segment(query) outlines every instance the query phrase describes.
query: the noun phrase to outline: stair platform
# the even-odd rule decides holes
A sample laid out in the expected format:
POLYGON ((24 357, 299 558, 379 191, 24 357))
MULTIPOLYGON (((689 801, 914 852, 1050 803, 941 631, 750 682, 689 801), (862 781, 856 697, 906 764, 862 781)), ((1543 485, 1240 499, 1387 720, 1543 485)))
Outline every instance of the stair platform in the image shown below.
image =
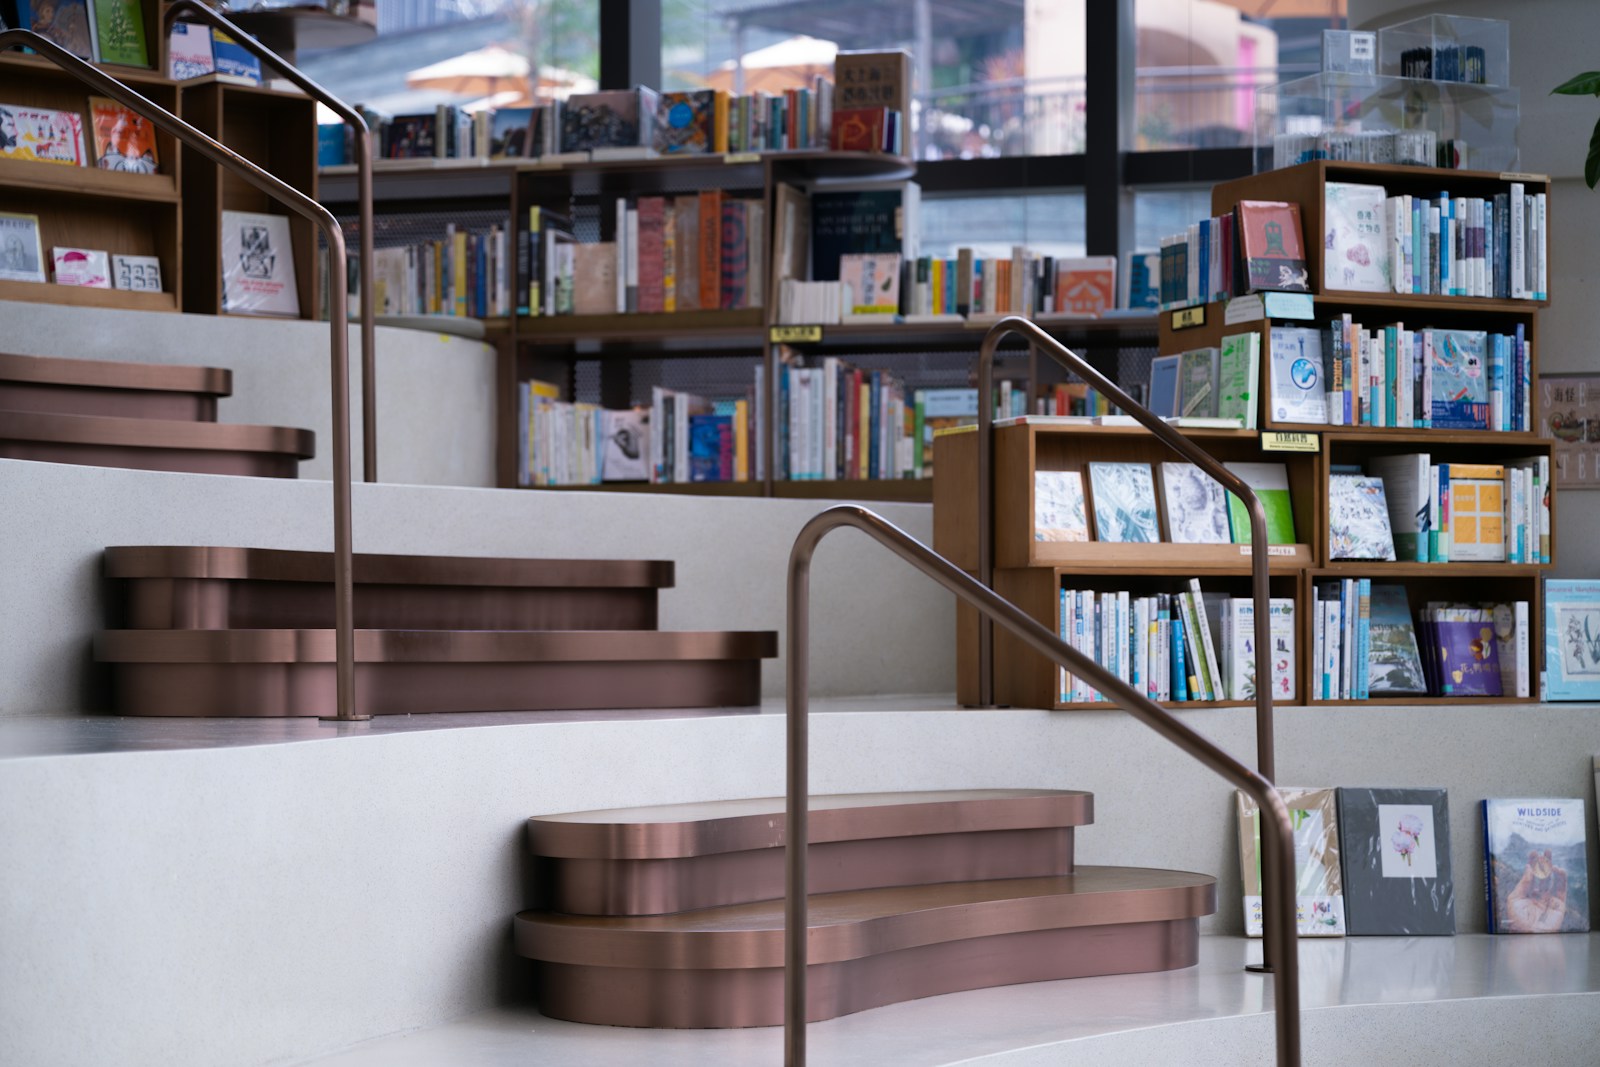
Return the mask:
POLYGON ((297 478, 299 462, 315 456, 314 433, 301 429, 170 419, 0 411, 0 458, 161 471, 287 478, 297 478))
POLYGON ((6 411, 215 422, 217 415, 217 400, 232 393, 232 371, 222 368, 18 355, 0 352, 0 411, 6 411))
MULTIPOLYGON (((784 895, 785 798, 773 798, 581 812, 529 819, 528 841, 541 866, 539 881, 550 910, 571 915, 649 915, 778 899, 784 895)), ((1072 874, 1075 827, 1092 822, 1093 796, 1085 791, 990 789, 953 791, 820 795, 810 799, 808 874, 812 894, 955 881, 1072 874)))
MULTIPOLYGON (((358 628, 421 630, 654 630, 658 620, 658 590, 674 586, 675 570, 672 561, 520 559, 479 557, 361 554, 352 557, 355 623, 358 628)), ((123 583, 124 625, 131 629, 314 629, 334 626, 333 561, 332 553, 231 547, 119 546, 105 549, 104 574, 123 583)))
MULTIPOLYGON (((1065 978, 1168 970, 1192 966, 1198 958, 1198 918, 1215 910, 1215 879, 1204 874, 1119 867, 1081 867, 1072 875, 885 888, 812 896, 809 909, 808 1019, 824 1020, 882 1005, 962 990, 1065 978)), ((593 917, 523 912, 513 922, 516 951, 541 962, 541 1012, 556 1019, 621 1026, 712 1028, 777 1025, 783 1018, 783 902, 771 901, 660 916, 593 917)))
MULTIPOLYGON (((760 702, 760 660, 776 656, 776 635, 770 631, 747 632, 396 630, 356 631, 356 710, 370 715, 639 707, 733 707, 760 702)), ((333 629, 270 629, 266 630, 113 630, 100 632, 95 641, 96 659, 112 665, 115 714, 136 716, 277 717, 332 715, 335 711, 333 629)))

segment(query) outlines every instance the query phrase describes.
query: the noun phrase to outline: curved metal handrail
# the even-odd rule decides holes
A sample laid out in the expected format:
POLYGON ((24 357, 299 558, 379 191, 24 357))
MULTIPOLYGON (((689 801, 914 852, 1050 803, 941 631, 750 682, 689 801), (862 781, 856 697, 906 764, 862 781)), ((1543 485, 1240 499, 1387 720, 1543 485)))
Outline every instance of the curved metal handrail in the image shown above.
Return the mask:
POLYGON ((334 270, 331 280, 334 299, 330 314, 330 347, 332 407, 336 648, 336 696, 339 721, 369 718, 354 711, 354 664, 349 407, 345 242, 336 220, 323 206, 114 78, 41 35, 26 29, 0 30, 0 52, 25 46, 89 87, 125 105, 216 164, 241 176, 245 181, 321 228, 328 242, 334 270))
POLYGON ((377 482, 377 467, 375 362, 373 185, 370 128, 362 115, 216 10, 196 0, 175 0, 166 7, 161 26, 161 41, 170 38, 172 24, 180 17, 203 22, 223 31, 258 58, 279 71, 305 93, 334 111, 354 133, 358 184, 360 283, 360 333, 363 380, 362 392, 363 481, 377 482))
POLYGON ((1269 952, 1281 962, 1274 979, 1278 1067, 1298 1067, 1300 1060, 1299 981, 1294 907, 1294 894, 1293 831, 1288 809, 1271 782, 1029 617, 1026 613, 888 521, 857 505, 838 505, 818 513, 800 530, 790 555, 787 592, 787 768, 785 958, 785 1062, 791 1067, 803 1067, 806 1060, 807 871, 809 772, 809 579, 812 557, 825 534, 844 526, 861 531, 1058 665, 1087 680, 1111 701, 1251 796, 1263 814, 1262 840, 1276 845, 1261 874, 1268 903, 1263 934, 1269 952))

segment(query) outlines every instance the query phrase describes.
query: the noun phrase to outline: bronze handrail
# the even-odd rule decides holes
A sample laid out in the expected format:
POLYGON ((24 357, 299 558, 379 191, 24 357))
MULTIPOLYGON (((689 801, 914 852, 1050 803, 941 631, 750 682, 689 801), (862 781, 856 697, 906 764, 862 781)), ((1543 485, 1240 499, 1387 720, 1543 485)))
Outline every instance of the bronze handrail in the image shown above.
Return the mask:
POLYGON ((169 40, 172 26, 179 16, 201 21, 223 31, 265 63, 273 67, 311 97, 334 111, 353 132, 358 180, 360 283, 360 333, 363 381, 362 386, 363 481, 377 482, 377 463, 375 362, 373 185, 370 128, 362 115, 216 10, 196 0, 172 0, 162 18, 161 41, 169 40))
POLYGON ((354 711, 354 660, 351 495, 345 241, 336 220, 323 206, 109 75, 31 30, 0 30, 0 53, 15 47, 27 47, 79 81, 125 105, 216 164, 241 176, 245 181, 320 227, 329 243, 334 304, 330 311, 330 344, 333 456, 336 685, 337 719, 353 721, 370 717, 354 711))
POLYGON ((1275 859, 1262 864, 1263 889, 1272 906, 1265 912, 1263 936, 1272 956, 1280 961, 1274 980, 1277 1061, 1280 1067, 1300 1065, 1299 985, 1294 900, 1293 831, 1287 807, 1271 782, 1029 617, 1026 613, 882 517, 856 505, 838 505, 818 513, 799 531, 789 561, 786 656, 787 718, 786 896, 785 921, 785 1064, 800 1067, 806 1063, 806 985, 808 920, 806 850, 808 840, 809 576, 813 555, 825 534, 849 526, 866 534, 1055 663, 1090 682, 1111 701, 1251 796, 1263 814, 1262 840, 1275 842, 1275 859))

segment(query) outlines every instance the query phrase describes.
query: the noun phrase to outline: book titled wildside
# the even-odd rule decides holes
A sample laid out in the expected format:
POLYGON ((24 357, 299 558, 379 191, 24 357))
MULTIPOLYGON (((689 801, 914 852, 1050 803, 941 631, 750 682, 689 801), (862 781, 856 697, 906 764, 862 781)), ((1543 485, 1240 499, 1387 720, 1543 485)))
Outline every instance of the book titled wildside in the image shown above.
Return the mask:
POLYGON ((1290 202, 1241 200, 1235 208, 1236 227, 1240 237, 1240 246, 1248 289, 1305 292, 1309 291, 1307 264, 1304 248, 1299 204, 1290 202))
POLYGON ((147 119, 128 108, 108 98, 93 96, 88 98, 97 165, 102 169, 138 173, 156 173, 159 163, 154 126, 147 119))
POLYGON ((1338 788, 1337 793, 1338 820, 1348 935, 1454 935, 1455 924, 1447 791, 1433 788, 1338 788))
POLYGON ((300 314, 289 221, 285 216, 231 211, 222 214, 222 266, 223 310, 229 313, 257 314, 296 317, 300 314))
MULTIPOLYGON (((1346 931, 1344 895, 1340 861, 1336 791, 1332 788, 1279 787, 1278 791, 1289 811, 1293 825, 1297 926, 1300 937, 1342 937, 1346 931)), ((1240 790, 1236 795, 1243 882, 1243 902, 1247 937, 1262 937, 1261 818, 1254 800, 1240 790)))
POLYGON ((4 103, 0 103, 0 157, 74 166, 87 166, 81 115, 75 112, 4 103))
POLYGON ((1481 806, 1486 872, 1486 901, 1489 933, 1538 933, 1583 932, 1590 930, 1586 829, 1584 800, 1575 798, 1486 798, 1481 806))

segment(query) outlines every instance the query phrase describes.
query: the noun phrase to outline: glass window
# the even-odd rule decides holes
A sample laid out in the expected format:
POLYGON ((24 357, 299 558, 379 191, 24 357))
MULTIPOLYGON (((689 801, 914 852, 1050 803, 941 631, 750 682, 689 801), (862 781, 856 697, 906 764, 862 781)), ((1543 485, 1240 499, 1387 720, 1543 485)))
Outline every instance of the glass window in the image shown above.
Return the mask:
POLYGON ((925 197, 920 206, 922 224, 921 253, 932 257, 953 257, 959 248, 972 248, 977 256, 985 258, 1009 258, 1013 245, 1024 245, 1039 255, 1071 258, 1085 255, 1084 197, 1080 190, 1051 193, 1012 195, 925 197))
POLYGON ((1133 250, 1152 252, 1158 251, 1160 238, 1184 232, 1189 224, 1211 215, 1211 185, 1136 190, 1133 195, 1133 250))
POLYGON ((1250 146, 1254 138, 1254 88, 1320 70, 1321 30, 1346 28, 1346 0, 1228 0, 1136 0, 1135 123, 1133 150, 1151 150, 1250 146))

